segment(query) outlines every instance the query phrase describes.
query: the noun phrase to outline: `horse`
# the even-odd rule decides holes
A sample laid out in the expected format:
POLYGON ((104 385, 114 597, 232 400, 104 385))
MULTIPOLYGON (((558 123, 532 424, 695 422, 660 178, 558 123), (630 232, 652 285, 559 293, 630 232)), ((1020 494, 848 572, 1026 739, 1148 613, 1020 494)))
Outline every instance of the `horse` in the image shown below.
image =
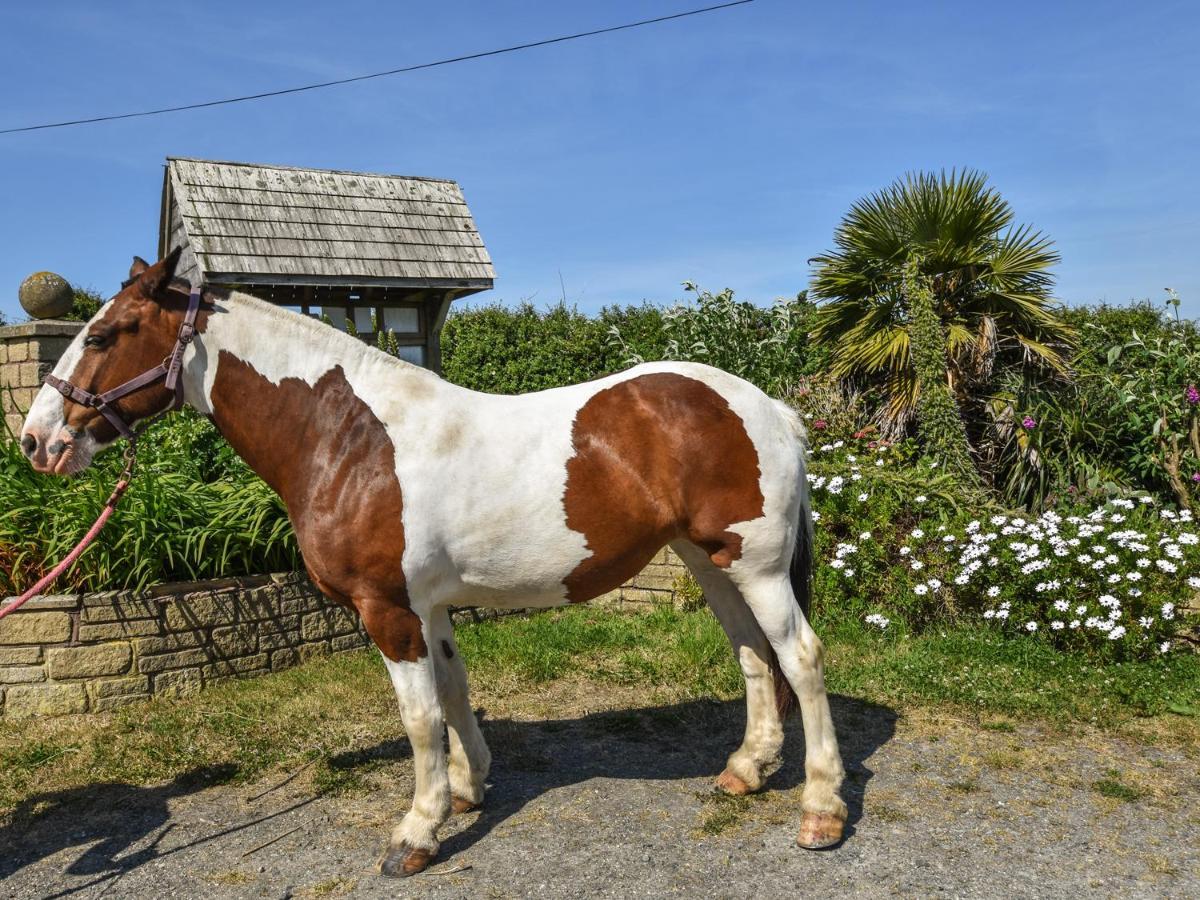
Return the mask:
POLYGON ((455 643, 448 607, 547 608, 585 602, 624 584, 668 544, 688 566, 728 637, 745 678, 747 718, 744 738, 716 780, 716 789, 738 796, 760 790, 781 761, 784 716, 795 703, 801 708, 806 754, 798 846, 815 850, 840 844, 848 810, 838 793, 844 774, 824 684, 822 645, 807 621, 813 540, 802 424, 794 411, 738 377, 702 364, 650 362, 589 382, 512 397, 469 391, 317 321, 231 289, 206 288, 189 303, 189 284, 175 277, 179 248, 152 265, 135 256, 127 282, 80 330, 35 398, 21 432, 20 445, 36 471, 64 475, 77 473, 124 431, 183 402, 211 419, 228 443, 285 503, 309 578, 331 601, 354 610, 386 663, 414 759, 415 787, 411 807, 394 828, 377 868, 385 876, 407 876, 424 870, 439 852, 438 829, 451 816, 481 807, 491 758, 468 697, 467 673, 455 643), (173 391, 158 378, 137 377, 179 355, 182 363, 173 391))

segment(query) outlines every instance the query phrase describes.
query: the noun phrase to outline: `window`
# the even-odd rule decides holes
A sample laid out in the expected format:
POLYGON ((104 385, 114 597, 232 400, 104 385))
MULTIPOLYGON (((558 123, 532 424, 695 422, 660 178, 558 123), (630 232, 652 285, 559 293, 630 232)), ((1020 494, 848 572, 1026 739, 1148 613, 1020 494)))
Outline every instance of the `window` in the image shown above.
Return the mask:
POLYGON ((374 311, 371 307, 360 307, 356 306, 353 310, 353 318, 356 331, 360 333, 368 333, 374 331, 372 320, 374 311))
POLYGON ((397 334, 420 334, 419 310, 415 307, 388 307, 383 309, 383 330, 390 330, 397 334))
POLYGON ((347 321, 347 312, 345 308, 337 307, 322 307, 322 313, 327 316, 332 326, 342 331, 346 331, 347 321))
POLYGON ((425 366, 425 348, 421 345, 409 345, 398 347, 398 357, 403 360, 421 366, 425 366))

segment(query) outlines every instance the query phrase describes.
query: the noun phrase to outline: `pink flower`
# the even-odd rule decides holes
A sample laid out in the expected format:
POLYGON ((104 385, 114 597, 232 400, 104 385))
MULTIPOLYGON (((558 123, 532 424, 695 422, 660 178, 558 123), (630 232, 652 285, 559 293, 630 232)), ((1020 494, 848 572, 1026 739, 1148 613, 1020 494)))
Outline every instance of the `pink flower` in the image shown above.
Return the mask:
POLYGON ((1185 398, 1189 404, 1194 406, 1200 403, 1200 390, 1198 390, 1195 384, 1189 384, 1185 392, 1185 398))
POLYGON ((1037 423, 1031 416, 1027 415, 1023 417, 1022 423, 1023 427, 1027 430, 1033 429, 1037 423))
POLYGON ((1194 472, 1191 477, 1191 480, 1196 483, 1200 483, 1200 472, 1194 472))
POLYGON ((812 422, 812 427, 817 430, 822 431, 828 427, 828 423, 823 419, 819 419, 812 422))

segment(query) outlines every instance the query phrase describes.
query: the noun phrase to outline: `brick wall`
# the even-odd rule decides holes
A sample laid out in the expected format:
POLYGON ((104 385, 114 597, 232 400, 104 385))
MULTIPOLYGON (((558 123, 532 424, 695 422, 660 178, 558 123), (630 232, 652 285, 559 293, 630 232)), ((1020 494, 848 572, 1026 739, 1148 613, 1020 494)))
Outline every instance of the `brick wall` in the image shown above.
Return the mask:
POLYGON ((19 432, 23 420, 44 375, 50 372, 72 339, 82 327, 82 323, 57 320, 42 320, 15 325, 0 327, 0 402, 8 428, 15 434, 19 432))
POLYGON ((0 622, 0 707, 6 716, 51 715, 106 710, 156 694, 187 694, 222 678, 258 674, 286 668, 313 656, 361 647, 368 641, 355 616, 327 601, 301 574, 285 574, 155 587, 144 592, 120 591, 38 597, 0 622))

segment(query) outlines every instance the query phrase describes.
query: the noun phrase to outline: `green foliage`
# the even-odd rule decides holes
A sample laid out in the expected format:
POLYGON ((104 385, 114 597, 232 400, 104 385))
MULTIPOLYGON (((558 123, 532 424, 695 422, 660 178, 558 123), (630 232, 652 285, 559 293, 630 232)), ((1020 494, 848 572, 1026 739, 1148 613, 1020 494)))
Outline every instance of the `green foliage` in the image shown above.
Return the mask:
MULTIPOLYGON (((1072 307, 1064 315, 1079 335, 1079 348, 1072 361, 1072 378, 1030 378, 1029 373, 1010 370, 997 377, 981 410, 976 446, 1006 501, 1032 509, 1048 507, 1064 497, 1102 497, 1133 489, 1181 499, 1174 489, 1153 429, 1162 412, 1145 405, 1156 389, 1174 396, 1177 407, 1193 378, 1185 378, 1189 362, 1178 357, 1185 347, 1197 346, 1195 323, 1177 320, 1162 307, 1143 301, 1125 306, 1072 307), (1027 416, 1036 424, 1031 429, 1022 425, 1027 416), (1127 400, 1142 397, 1141 409, 1127 400), (1166 353, 1147 352, 1145 348, 1170 350, 1166 353)), ((1182 430, 1176 431, 1180 456, 1177 463, 1185 477, 1191 426, 1177 416, 1172 421, 1185 424, 1189 439, 1184 443, 1182 430)))
POLYGON ((658 359, 661 354, 661 318, 658 310, 649 306, 605 309, 598 318, 591 318, 561 303, 541 312, 527 302, 515 308, 490 305, 452 313, 447 320, 441 337, 444 378, 462 386, 491 393, 516 394, 581 382, 625 368, 628 362, 609 341, 609 329, 616 326, 631 335, 631 345, 648 359, 658 359))
POLYGON ((960 402, 973 394, 997 366, 1022 364, 1028 357, 1058 372, 1066 368, 1065 352, 1074 336, 1050 296, 1052 280, 1049 270, 1059 259, 1049 239, 1025 226, 1014 226, 1012 209, 979 172, 912 174, 879 192, 856 202, 834 233, 835 249, 816 257, 811 292, 823 302, 813 332, 814 340, 829 348, 833 374, 862 379, 882 392, 885 403, 882 413, 889 429, 900 429, 912 416, 917 401, 917 378, 909 342, 913 316, 904 286, 905 267, 914 261, 929 285, 946 336, 952 386, 960 402))
POLYGON ((71 309, 63 318, 68 320, 79 321, 89 321, 99 310, 105 300, 99 293, 93 290, 77 287, 73 287, 74 301, 71 309))
MULTIPOLYGON (((662 333, 665 341, 660 358, 706 363, 749 380, 767 392, 777 396, 784 394, 804 375, 811 374, 815 356, 808 349, 808 333, 812 325, 814 308, 803 293, 793 301, 777 300, 768 310, 734 298, 734 291, 727 289, 715 295, 688 282, 683 287, 696 295, 695 303, 677 303, 662 312, 662 333)), ((643 362, 648 358, 636 352, 620 325, 610 327, 610 337, 629 363, 643 362)))
POLYGON ((820 366, 819 356, 810 349, 807 337, 815 310, 803 295, 792 301, 779 301, 767 310, 734 298, 732 290, 713 295, 690 284, 684 286, 697 295, 694 303, 678 303, 664 310, 649 305, 606 308, 594 318, 560 304, 540 312, 528 303, 512 309, 494 305, 456 312, 449 317, 442 335, 443 373, 448 380, 473 389, 495 393, 520 393, 582 382, 641 362, 670 359, 708 363, 744 377, 771 393, 780 394, 820 366))
POLYGON ((1075 379, 1029 380, 1016 373, 999 383, 987 405, 991 436, 986 448, 988 469, 993 473, 995 486, 1007 504, 1036 511, 1050 507, 1065 499, 1100 499, 1145 486, 1123 464, 1128 448, 1122 445, 1112 421, 1114 414, 1113 398, 1093 373, 1080 372, 1075 379))
POLYGON ((1193 327, 1177 323, 1166 327, 1153 337, 1144 337, 1134 330, 1127 341, 1112 346, 1107 355, 1108 371, 1101 377, 1104 386, 1119 404, 1122 413, 1113 424, 1115 428, 1114 440, 1129 450, 1131 469, 1143 475, 1165 480, 1180 507, 1190 507, 1200 486, 1200 362, 1200 336, 1193 327))
MULTIPOLYGON (((301 561, 282 501, 237 458, 206 420, 193 414, 182 414, 153 426, 140 443, 137 475, 106 529, 58 584, 59 589, 95 590, 145 586, 152 583, 296 569, 301 561)), ((11 435, 0 446, 0 593, 19 593, 70 550, 99 514, 123 464, 118 450, 102 453, 88 470, 68 480, 34 473, 11 435)))
POLYGON ((918 435, 925 453, 942 464, 945 470, 969 483, 977 478, 962 419, 947 382, 946 340, 927 279, 917 274, 915 261, 906 269, 903 289, 907 299, 911 318, 909 336, 918 392, 916 414, 918 435))

